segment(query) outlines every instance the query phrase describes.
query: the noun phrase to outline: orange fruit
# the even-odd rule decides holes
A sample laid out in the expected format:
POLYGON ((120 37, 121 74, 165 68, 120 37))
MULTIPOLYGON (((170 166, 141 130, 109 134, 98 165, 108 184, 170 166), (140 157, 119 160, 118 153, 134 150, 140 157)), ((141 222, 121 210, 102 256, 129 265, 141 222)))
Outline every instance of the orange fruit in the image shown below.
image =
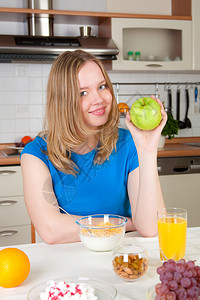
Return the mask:
POLYGON ((26 144, 30 142, 31 140, 32 142, 32 138, 29 136, 24 136, 21 140, 22 143, 26 144))
POLYGON ((123 113, 129 111, 129 106, 125 103, 122 102, 118 104, 119 112, 123 113))
POLYGON ((5 248, 2 250, 0 250, 0 286, 6 288, 10 288, 15 287, 21 284, 28 277, 30 270, 30 262, 28 257, 23 251, 18 249, 19 248, 5 248))

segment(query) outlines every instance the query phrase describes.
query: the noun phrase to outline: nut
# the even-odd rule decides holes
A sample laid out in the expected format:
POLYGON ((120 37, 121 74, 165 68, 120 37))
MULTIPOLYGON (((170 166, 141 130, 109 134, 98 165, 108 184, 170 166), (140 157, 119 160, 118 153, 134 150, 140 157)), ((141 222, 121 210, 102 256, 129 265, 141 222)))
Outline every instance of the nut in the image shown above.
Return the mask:
POLYGON ((148 259, 144 258, 139 258, 139 255, 135 255, 131 253, 129 255, 128 253, 128 260, 127 258, 127 253, 126 256, 126 261, 124 261, 124 257, 123 255, 117 256, 113 259, 113 264, 114 270, 118 276, 119 276, 127 280, 133 280, 138 278, 142 276, 146 271, 148 267, 148 259))

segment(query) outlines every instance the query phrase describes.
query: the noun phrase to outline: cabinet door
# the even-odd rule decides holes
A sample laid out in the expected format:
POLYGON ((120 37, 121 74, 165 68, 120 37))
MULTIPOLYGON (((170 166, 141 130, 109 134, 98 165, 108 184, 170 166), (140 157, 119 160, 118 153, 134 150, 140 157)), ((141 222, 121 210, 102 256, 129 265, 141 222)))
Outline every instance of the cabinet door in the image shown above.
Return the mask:
POLYGON ((24 225, 31 224, 26 208, 24 201, 24 196, 19 196, 21 197, 0 197, 0 227, 18 225, 24 225))
POLYGON ((23 195, 23 186, 21 170, 21 166, 1 166, 0 169, 0 197, 7 196, 12 196, 23 195))
POLYGON ((192 15, 193 33, 193 69, 196 70, 200 70, 200 34, 199 30, 200 26, 200 1, 198 0, 192 0, 192 15))
POLYGON ((27 225, 25 226, 20 226, 4 227, 0 227, 0 247, 3 246, 7 246, 23 244, 27 244, 31 243, 31 225, 27 225))
POLYGON ((188 227, 199 227, 200 225, 199 210, 200 212, 199 197, 199 190, 200 174, 183 174, 179 175, 169 175, 159 176, 165 203, 167 207, 178 207, 186 209, 188 212, 188 227))
POLYGON ((112 37, 120 51, 117 60, 112 62, 113 66, 113 70, 192 70, 192 22, 189 21, 141 19, 113 18, 112 21, 112 37), (132 61, 128 60, 127 55, 128 51, 139 52, 141 53, 140 61, 132 61))

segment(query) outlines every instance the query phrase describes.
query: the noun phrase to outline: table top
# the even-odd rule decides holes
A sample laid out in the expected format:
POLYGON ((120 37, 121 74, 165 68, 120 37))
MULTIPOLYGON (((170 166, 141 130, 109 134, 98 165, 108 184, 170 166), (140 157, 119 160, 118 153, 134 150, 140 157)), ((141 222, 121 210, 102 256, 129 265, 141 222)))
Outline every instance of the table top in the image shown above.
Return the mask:
MULTIPOLYGON (((48 281, 54 279, 66 277, 66 278, 82 276, 105 281, 115 286, 118 292, 117 300, 146 300, 146 290, 158 282, 158 276, 156 272, 157 267, 160 265, 159 254, 158 237, 148 238, 141 237, 137 232, 126 233, 125 239, 131 240, 132 243, 142 245, 147 249, 149 256, 149 267, 146 274, 135 282, 127 282, 117 276, 114 272, 112 266, 112 252, 93 252, 84 247, 81 242, 77 243, 50 245, 43 243, 21 245, 13 246, 24 251, 30 259, 31 267, 30 273, 27 279, 19 287, 7 289, 0 287, 0 300, 27 300, 27 294, 30 289, 39 283, 48 281)), ((200 266, 200 227, 188 228, 187 239, 186 258, 196 260, 196 264, 200 266)), ((0 250, 4 248, 3 246, 0 250)))

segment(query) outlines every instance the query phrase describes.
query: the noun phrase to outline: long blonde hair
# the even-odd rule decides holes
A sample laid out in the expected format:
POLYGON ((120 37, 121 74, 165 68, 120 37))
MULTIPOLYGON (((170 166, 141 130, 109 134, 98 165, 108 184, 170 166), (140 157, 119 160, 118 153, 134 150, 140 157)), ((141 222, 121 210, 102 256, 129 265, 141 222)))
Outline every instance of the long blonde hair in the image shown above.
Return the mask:
POLYGON ((84 145, 90 135, 94 135, 98 136, 98 145, 94 162, 96 164, 101 164, 108 159, 112 151, 116 148, 116 144, 118 137, 118 130, 117 126, 119 122, 119 117, 118 108, 110 80, 101 62, 92 55, 81 50, 77 50, 72 52, 68 51, 61 54, 54 62, 51 69, 48 81, 46 110, 44 122, 44 129, 40 134, 47 142, 47 153, 51 162, 53 163, 55 167, 63 172, 74 175, 78 173, 78 169, 74 162, 71 159, 71 150, 84 145), (107 87, 112 95, 112 100, 111 111, 107 122, 96 130, 95 131, 87 128, 83 120, 82 116, 80 96, 78 77, 79 69, 88 61, 93 61, 99 66, 105 79, 107 87))

